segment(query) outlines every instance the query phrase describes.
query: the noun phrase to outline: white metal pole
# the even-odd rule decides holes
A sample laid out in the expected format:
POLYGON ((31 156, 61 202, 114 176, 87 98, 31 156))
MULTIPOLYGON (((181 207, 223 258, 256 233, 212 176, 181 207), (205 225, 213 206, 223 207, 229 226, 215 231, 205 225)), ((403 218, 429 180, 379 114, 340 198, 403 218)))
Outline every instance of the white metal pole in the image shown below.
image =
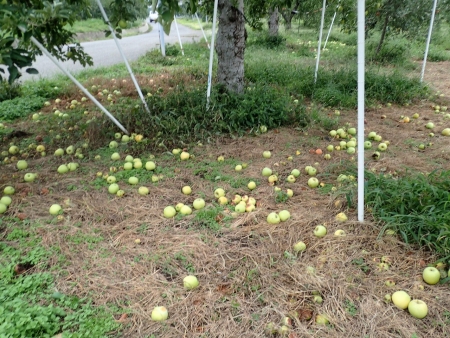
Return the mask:
POLYGON ((323 49, 325 49, 331 32, 337 12, 335 11, 334 15, 333 16, 332 21, 330 25, 328 33, 324 44, 323 49))
POLYGON ((180 36, 177 22, 175 15, 174 16, 174 21, 176 29, 179 42, 182 53, 183 57, 184 56, 184 52, 180 36))
POLYGON ((429 29, 426 45, 425 53, 424 58, 421 74, 420 81, 421 82, 423 81, 425 70, 427 59, 431 38, 434 22, 436 9, 438 0, 435 0, 434 2, 429 29))
POLYGON ((217 17, 218 0, 215 0, 214 4, 213 21, 212 31, 211 44, 210 52, 209 67, 208 79, 207 98, 207 109, 209 105, 209 103, 211 90, 212 78, 212 70, 214 53, 215 33, 217 17))
POLYGON ((107 23, 109 27, 117 47, 123 59, 127 69, 131 77, 136 89, 143 104, 147 112, 150 113, 150 111, 148 107, 142 92, 139 85, 129 64, 126 57, 116 36, 114 29, 111 25, 108 18, 106 13, 100 1, 101 0, 97 0, 97 3, 104 19, 107 23))
POLYGON ((195 13, 195 15, 199 24, 205 40, 207 42, 208 48, 209 50, 210 48, 210 46, 207 39, 206 35, 204 31, 201 23, 197 13, 195 13))
POLYGON ((357 56, 358 76, 357 74, 358 82, 357 86, 358 92, 357 96, 358 106, 358 113, 357 111, 358 119, 357 137, 358 147, 357 159, 358 169, 358 221, 363 223, 364 219, 364 140, 364 127, 365 93, 365 0, 358 0, 357 13, 357 47, 358 49, 357 56))
POLYGON ((128 132, 118 121, 101 103, 97 101, 95 97, 64 68, 61 65, 47 50, 39 41, 32 36, 31 40, 46 56, 50 58, 50 59, 63 73, 68 76, 70 80, 72 80, 79 89, 99 108, 112 120, 112 122, 116 124, 124 133, 129 134, 128 132))
POLYGON ((315 71, 314 78, 314 82, 315 84, 317 80, 318 66, 319 68, 321 46, 323 30, 324 20, 325 13, 326 7, 326 0, 323 0, 322 14, 321 19, 321 23, 320 28, 318 45, 317 52, 317 57, 315 71))
POLYGON ((166 55, 165 49, 164 32, 162 25, 159 22, 158 25, 160 41, 161 54, 165 57, 166 55))

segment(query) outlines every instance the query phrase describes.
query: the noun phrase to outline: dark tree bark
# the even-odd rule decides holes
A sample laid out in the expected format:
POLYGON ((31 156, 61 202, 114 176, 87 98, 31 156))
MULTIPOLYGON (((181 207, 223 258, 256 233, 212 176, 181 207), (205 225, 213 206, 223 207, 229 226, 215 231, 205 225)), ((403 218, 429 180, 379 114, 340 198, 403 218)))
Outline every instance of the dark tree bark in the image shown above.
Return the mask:
POLYGON ((269 36, 276 36, 278 35, 279 27, 279 14, 278 9, 276 6, 275 8, 270 10, 269 13, 269 18, 268 22, 269 30, 269 36))
POLYGON ((376 50, 375 55, 376 56, 377 56, 381 49, 384 41, 385 39, 387 29, 389 20, 389 16, 386 12, 385 22, 384 20, 383 28, 379 43, 376 50))
POLYGON ((244 0, 237 0, 237 7, 233 6, 233 0, 219 0, 218 4, 219 16, 219 25, 217 37, 216 51, 218 58, 218 64, 217 77, 220 84, 224 85, 227 90, 237 93, 242 93, 244 89, 244 63, 245 41, 245 20, 243 12, 244 4, 244 0))

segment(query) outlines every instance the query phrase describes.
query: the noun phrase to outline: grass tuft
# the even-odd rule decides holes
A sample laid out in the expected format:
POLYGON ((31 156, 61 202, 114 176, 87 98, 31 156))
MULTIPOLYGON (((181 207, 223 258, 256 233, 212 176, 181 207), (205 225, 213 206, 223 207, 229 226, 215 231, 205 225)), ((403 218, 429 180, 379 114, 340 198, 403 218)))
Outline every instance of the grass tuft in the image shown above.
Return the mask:
POLYGON ((405 242, 417 244, 427 247, 442 256, 450 256, 450 170, 445 171, 435 171, 427 175, 421 174, 410 174, 400 178, 389 177, 368 172, 366 174, 366 193, 365 197, 367 206, 372 209, 375 217, 387 223, 386 227, 396 229, 405 242))

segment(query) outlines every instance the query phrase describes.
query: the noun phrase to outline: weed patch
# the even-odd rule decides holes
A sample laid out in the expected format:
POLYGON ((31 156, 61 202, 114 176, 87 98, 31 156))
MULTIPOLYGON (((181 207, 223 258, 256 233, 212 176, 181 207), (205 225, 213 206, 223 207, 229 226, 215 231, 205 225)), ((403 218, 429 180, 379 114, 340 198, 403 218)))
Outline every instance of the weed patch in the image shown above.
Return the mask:
POLYGON ((406 243, 418 244, 434 250, 442 256, 448 256, 450 252, 450 171, 434 171, 428 175, 420 174, 407 175, 397 178, 366 172, 366 193, 365 197, 367 206, 372 209, 374 215, 379 219, 386 222, 386 227, 395 229, 406 243))

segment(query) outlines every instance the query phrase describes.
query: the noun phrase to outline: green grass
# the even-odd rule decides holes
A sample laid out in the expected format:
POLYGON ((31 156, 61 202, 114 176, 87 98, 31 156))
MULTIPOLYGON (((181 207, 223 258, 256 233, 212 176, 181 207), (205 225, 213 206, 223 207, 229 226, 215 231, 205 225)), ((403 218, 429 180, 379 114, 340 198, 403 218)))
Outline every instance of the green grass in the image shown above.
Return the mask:
MULTIPOLYGON (((34 266, 39 266, 40 270, 48 264, 51 256, 53 264, 59 253, 58 248, 43 248, 39 229, 41 225, 4 217, 0 221, 0 227, 6 228, 6 236, 0 245, 0 273, 2 277, 0 281, 0 332, 2 337, 52 337, 58 333, 65 332, 64 337, 107 337, 118 330, 120 326, 112 317, 113 312, 121 311, 113 306, 108 308, 93 306, 89 299, 66 295, 61 293, 55 288, 53 275, 46 271, 36 272, 29 272, 16 275, 14 269, 18 265, 28 269, 34 266)), ((59 257, 59 261, 64 261, 63 257, 59 257)))
MULTIPOLYGON (((190 19, 186 17, 184 18, 177 18, 177 22, 182 25, 186 26, 192 29, 200 30, 201 28, 202 27, 204 31, 211 30, 212 28, 212 22, 205 22, 199 17, 200 18, 201 26, 200 25, 197 20, 198 19, 190 19)), ((209 40, 211 39, 209 38, 208 38, 209 40)))
POLYGON ((435 171, 429 174, 415 173, 407 173, 401 177, 397 178, 366 172, 366 188, 365 203, 372 211, 376 218, 386 223, 385 228, 391 228, 396 230, 404 242, 424 246, 447 258, 450 257, 450 171, 435 171))
MULTIPOLYGON (((102 19, 86 19, 88 20, 76 21, 72 27, 68 23, 64 28, 72 32, 77 33, 78 33, 101 32, 109 29, 108 25, 106 25, 102 19)), ((138 27, 139 26, 141 22, 140 21, 136 21, 132 23, 128 23, 129 27, 128 28, 138 27)))

